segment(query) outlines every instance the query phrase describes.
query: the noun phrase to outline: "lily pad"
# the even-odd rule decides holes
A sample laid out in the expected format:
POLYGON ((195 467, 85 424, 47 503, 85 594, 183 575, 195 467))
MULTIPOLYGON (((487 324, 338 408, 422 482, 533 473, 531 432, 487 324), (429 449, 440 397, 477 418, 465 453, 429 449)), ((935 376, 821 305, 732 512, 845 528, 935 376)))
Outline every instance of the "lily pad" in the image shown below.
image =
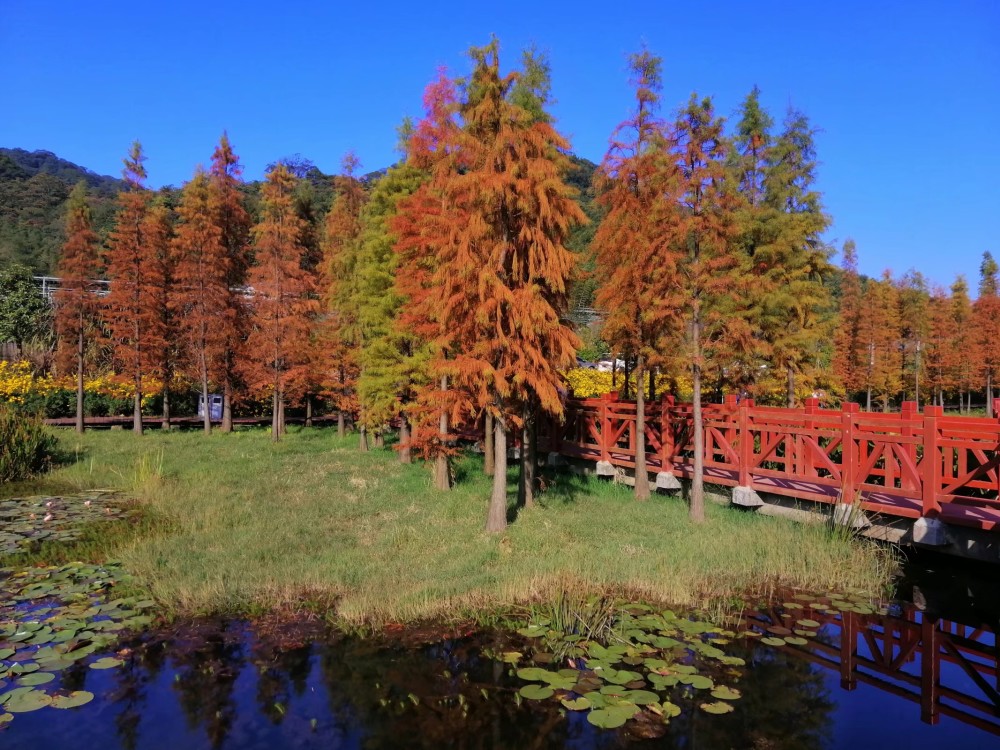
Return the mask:
POLYGON ((36 686, 46 684, 54 680, 55 676, 54 674, 45 672, 36 672, 24 675, 17 680, 19 686, 36 686))
POLYGON ((580 711, 585 710, 591 707, 591 702, 587 697, 581 696, 575 699, 562 699, 561 704, 569 710, 576 711, 580 711))
POLYGON ((519 690, 519 694, 523 697, 530 700, 543 700, 551 697, 555 694, 552 687, 545 685, 530 684, 524 686, 519 690))
POLYGON ((761 642, 767 645, 776 647, 785 645, 786 643, 785 639, 778 637, 765 637, 761 639, 761 642))
POLYGON ((727 686, 721 685, 714 688, 711 693, 712 697, 722 700, 736 700, 742 697, 742 693, 737 689, 727 686))
POLYGON ((712 714, 724 714, 732 712, 734 709, 731 704, 723 701, 718 701, 716 702, 700 704, 700 708, 706 712, 712 714))
POLYGON ((73 708, 84 705, 92 701, 94 697, 93 693, 82 690, 72 692, 67 695, 60 695, 52 697, 51 706, 55 708, 64 709, 73 708))
POLYGON ((39 690, 31 690, 31 691, 19 694, 7 701, 4 705, 5 710, 10 713, 25 713, 34 711, 50 705, 52 701, 51 696, 39 690))
POLYGON ((90 664, 89 667, 95 670, 102 670, 109 669, 120 666, 123 662, 122 660, 112 657, 103 657, 90 664))

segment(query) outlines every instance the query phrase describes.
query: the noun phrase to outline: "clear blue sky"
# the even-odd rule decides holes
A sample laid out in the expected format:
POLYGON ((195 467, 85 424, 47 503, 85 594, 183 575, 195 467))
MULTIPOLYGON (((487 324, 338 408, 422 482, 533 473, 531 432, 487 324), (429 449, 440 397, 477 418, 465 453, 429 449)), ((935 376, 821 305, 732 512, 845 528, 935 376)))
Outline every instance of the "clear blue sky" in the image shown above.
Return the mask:
POLYGON ((336 2, 332 0, 156 2, 0 0, 0 77, 4 87, 0 145, 52 151, 97 172, 118 175, 121 159, 133 138, 144 142, 151 185, 180 184, 209 156, 222 130, 227 129, 250 179, 261 177, 266 163, 297 152, 334 173, 344 152, 353 148, 369 170, 394 161, 395 128, 404 115, 420 115, 422 90, 441 64, 457 75, 468 71, 463 51, 498 34, 506 67, 516 64, 520 49, 533 42, 551 56, 557 122, 580 155, 599 162, 612 130, 630 108, 624 57, 644 43, 664 58, 665 103, 674 110, 693 92, 712 95, 721 114, 730 115, 754 83, 778 121, 789 104, 804 110, 819 129, 820 187, 835 223, 827 238, 838 246, 850 235, 858 244, 863 273, 916 268, 941 284, 964 272, 975 286, 980 256, 987 248, 1000 256, 1000 4, 997 0, 785 2, 522 2, 336 2))

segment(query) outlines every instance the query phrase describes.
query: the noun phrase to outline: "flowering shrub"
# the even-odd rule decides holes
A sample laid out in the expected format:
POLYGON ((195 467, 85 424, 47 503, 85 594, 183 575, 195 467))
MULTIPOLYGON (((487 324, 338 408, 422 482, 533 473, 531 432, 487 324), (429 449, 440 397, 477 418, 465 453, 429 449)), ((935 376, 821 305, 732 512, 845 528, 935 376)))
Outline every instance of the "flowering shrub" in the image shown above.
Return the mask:
MULTIPOLYGON (((623 375, 618 373, 613 383, 612 373, 593 369, 576 368, 563 373, 572 395, 578 398, 595 398, 607 393, 620 392, 624 381, 623 375)), ((654 387, 657 398, 665 392, 670 392, 673 379, 665 375, 657 375, 654 382, 654 387)), ((690 398, 691 392, 690 381, 686 378, 676 378, 676 381, 681 399, 690 398)), ((634 375, 630 380, 634 393, 635 380, 634 375)))
MULTIPOLYGON (((5 403, 24 411, 43 413, 49 417, 70 416, 75 410, 76 381, 73 376, 55 377, 49 374, 40 376, 33 373, 30 363, 23 361, 14 362, 0 361, 0 403, 5 403)), ((135 389, 131 382, 112 373, 103 373, 86 377, 84 381, 85 410, 89 415, 97 416, 130 411, 135 389)), ((163 387, 162 381, 150 377, 144 383, 143 407, 148 407, 163 387)))

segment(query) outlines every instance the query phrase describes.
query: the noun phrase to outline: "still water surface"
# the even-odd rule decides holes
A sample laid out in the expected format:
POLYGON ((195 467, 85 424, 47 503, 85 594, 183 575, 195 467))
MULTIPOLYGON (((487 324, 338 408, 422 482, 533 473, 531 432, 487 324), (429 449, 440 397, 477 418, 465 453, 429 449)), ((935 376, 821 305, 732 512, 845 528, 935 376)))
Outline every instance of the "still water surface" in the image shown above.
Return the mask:
MULTIPOLYGON (((199 623, 157 638, 134 642, 132 656, 120 670, 96 671, 77 666, 63 674, 63 687, 89 690, 97 695, 93 704, 65 711, 47 709, 20 715, 0 734, 0 748, 162 750, 323 748, 614 748, 621 747, 799 749, 927 748, 955 750, 1000 747, 1000 729, 996 640, 1000 587, 990 579, 995 570, 960 567, 932 558, 911 566, 889 615, 842 615, 825 617, 818 637, 807 646, 771 648, 751 639, 726 649, 748 662, 738 686, 743 693, 732 714, 714 717, 697 709, 694 701, 680 701, 684 710, 659 737, 639 737, 634 730, 600 730, 588 724, 585 714, 562 711, 555 701, 513 701, 521 681, 509 674, 509 668, 483 655, 483 649, 501 650, 505 645, 500 634, 480 634, 415 645, 331 636, 303 638, 280 631, 256 632, 244 623, 199 623)), ((759 624, 780 618, 780 606, 752 613, 759 624)))

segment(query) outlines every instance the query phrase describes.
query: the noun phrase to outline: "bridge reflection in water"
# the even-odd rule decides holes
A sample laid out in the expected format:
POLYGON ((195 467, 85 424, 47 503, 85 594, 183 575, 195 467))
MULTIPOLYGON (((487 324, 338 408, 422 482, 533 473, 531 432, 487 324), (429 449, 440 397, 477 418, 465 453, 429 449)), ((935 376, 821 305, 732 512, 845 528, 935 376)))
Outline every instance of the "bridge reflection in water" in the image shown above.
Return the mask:
POLYGON ((780 648, 787 652, 839 674, 841 688, 851 691, 861 682, 917 704, 922 722, 936 725, 941 716, 947 716, 1000 737, 1000 666, 995 619, 987 626, 972 610, 962 621, 944 618, 932 609, 926 609, 921 590, 914 586, 912 596, 919 603, 892 604, 885 613, 834 612, 822 603, 803 601, 788 602, 795 609, 779 604, 750 613, 747 624, 757 631, 780 635, 787 629, 802 628, 796 623, 803 618, 819 624, 817 636, 805 639, 805 645, 788 644, 780 648))

